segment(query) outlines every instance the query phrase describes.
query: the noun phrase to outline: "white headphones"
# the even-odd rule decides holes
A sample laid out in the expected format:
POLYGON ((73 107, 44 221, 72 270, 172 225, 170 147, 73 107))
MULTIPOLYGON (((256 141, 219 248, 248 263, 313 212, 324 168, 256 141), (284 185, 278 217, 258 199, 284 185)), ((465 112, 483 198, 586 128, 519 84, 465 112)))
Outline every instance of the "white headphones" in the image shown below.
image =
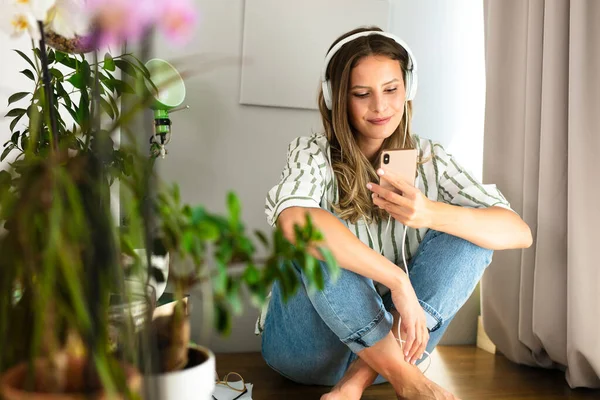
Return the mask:
POLYGON ((405 74, 406 101, 413 100, 416 94, 418 81, 417 76, 417 63, 410 49, 405 42, 396 36, 389 33, 378 31, 364 31, 352 35, 340 41, 327 53, 321 75, 322 89, 324 100, 327 107, 330 111, 332 108, 332 95, 331 82, 326 78, 326 74, 329 63, 337 51, 345 44, 360 37, 372 35, 380 35, 392 39, 402 47, 404 48, 408 55, 408 61, 407 70, 405 74))

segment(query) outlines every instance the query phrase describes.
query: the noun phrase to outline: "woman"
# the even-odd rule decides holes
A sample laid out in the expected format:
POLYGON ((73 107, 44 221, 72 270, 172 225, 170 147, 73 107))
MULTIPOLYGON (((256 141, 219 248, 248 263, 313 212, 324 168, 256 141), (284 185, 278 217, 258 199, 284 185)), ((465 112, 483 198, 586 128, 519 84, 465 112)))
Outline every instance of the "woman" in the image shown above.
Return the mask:
POLYGON ((530 247, 532 240, 530 229, 516 213, 495 186, 478 183, 440 144, 411 134, 410 126, 412 103, 416 89, 416 62, 407 46, 399 39, 376 28, 360 29, 346 33, 335 42, 326 57, 319 103, 325 133, 296 139, 289 145, 287 161, 281 180, 267 195, 266 210, 269 223, 279 225, 289 239, 293 240, 293 224, 303 224, 307 213, 324 234, 326 246, 331 250, 342 268, 337 280, 332 279, 324 263, 320 265, 326 278, 324 291, 310 291, 301 269, 296 267, 304 285, 288 302, 283 303, 279 283, 274 284, 269 305, 257 323, 262 339, 262 356, 272 368, 292 380, 306 384, 336 385, 324 399, 359 399, 365 388, 374 383, 390 381, 399 397, 411 399, 446 399, 454 396, 426 378, 415 365, 436 346, 455 314, 469 297, 491 259, 493 250, 530 247), (416 147, 419 154, 416 185, 404 181, 378 162, 382 150, 416 147), (396 194, 376 184, 381 178, 403 193, 396 194), (409 275, 402 268, 404 239, 409 275), (398 323, 403 344, 396 341, 398 323))

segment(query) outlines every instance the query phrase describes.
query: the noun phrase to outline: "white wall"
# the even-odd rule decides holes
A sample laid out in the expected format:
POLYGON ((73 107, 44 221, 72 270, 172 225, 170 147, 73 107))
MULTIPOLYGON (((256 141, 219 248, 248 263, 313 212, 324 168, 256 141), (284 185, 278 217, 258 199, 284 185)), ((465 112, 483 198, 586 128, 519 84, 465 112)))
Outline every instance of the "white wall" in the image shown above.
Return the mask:
MULTIPOLYGON (((173 114, 174 134, 167 158, 158 164, 165 180, 179 182, 185 201, 197 204, 201 203, 213 210, 224 210, 226 191, 233 190, 242 198, 243 216, 249 230, 268 229, 264 215, 264 195, 277 181, 284 163, 287 144, 295 137, 321 130, 317 111, 247 106, 239 104, 244 0, 197 0, 200 13, 200 22, 194 38, 185 50, 165 45, 158 38, 156 55, 172 60, 184 56, 192 63, 199 62, 209 54, 213 59, 222 56, 229 59, 210 71, 199 71, 198 75, 187 80, 189 110, 173 114)), ((477 176, 481 176, 484 102, 483 7, 481 0, 419 0, 392 0, 391 30, 409 43, 419 62, 419 91, 415 103, 414 129, 416 133, 442 142, 477 176)), ((28 84, 28 79, 17 72, 26 65, 9 48, 28 49, 29 40, 11 42, 0 34, 0 112, 4 112, 8 96, 28 84)), ((209 345, 216 351, 252 351, 260 349, 260 340, 252 334, 257 311, 247 305, 245 314, 235 320, 233 335, 228 339, 213 337, 209 345)), ((478 304, 475 297, 460 314, 451 328, 455 333, 451 341, 456 343, 473 342, 478 304)), ((198 341, 202 317, 197 306, 193 316, 194 339, 198 341)), ((9 139, 8 120, 0 120, 0 143, 9 139)))
MULTIPOLYGON (((9 125, 13 118, 4 118, 4 116, 9 109, 8 104, 8 98, 14 93, 20 91, 31 91, 33 88, 33 82, 22 74, 18 72, 24 69, 30 68, 29 64, 15 52, 11 49, 19 49, 33 60, 33 54, 31 51, 31 42, 29 38, 25 36, 18 39, 11 39, 1 31, 0 34, 0 67, 0 155, 4 149, 3 146, 6 141, 10 140, 11 135, 9 125)), ((0 163, 0 169, 6 169, 9 163, 14 156, 14 154, 0 163)), ((16 105, 24 104, 31 100, 27 98, 16 104, 12 104, 10 108, 15 108, 16 105)), ((23 117, 19 123, 20 124, 26 120, 23 117)))
MULTIPOLYGON (((183 197, 191 203, 202 203, 214 210, 223 210, 227 190, 234 190, 240 195, 244 206, 243 216, 249 229, 267 229, 263 210, 265 193, 277 182, 284 163, 287 144, 296 136, 309 134, 320 129, 318 112, 308 110, 244 106, 239 104, 240 65, 239 61, 224 64, 187 80, 189 110, 173 115, 174 135, 169 147, 170 155, 160 165, 163 178, 181 183, 183 197)), ((441 0, 392 0, 391 30, 409 42, 419 62, 419 91, 415 103, 414 130, 419 134, 442 142, 477 176, 481 176, 484 96, 483 7, 481 0, 455 0, 448 2, 441 0)), ((202 18, 192 43, 184 50, 157 43, 157 56, 171 59, 209 53, 236 58, 241 58, 244 0, 197 0, 202 18)), ((253 335, 253 327, 258 311, 247 306, 245 314, 235 320, 234 331, 229 339, 212 337, 209 345, 216 351, 234 351, 259 350, 261 341, 253 335)), ((465 320, 460 321, 451 342, 474 342, 478 304, 476 298, 468 304, 465 320), (473 329, 459 329, 466 325, 473 329)), ((202 319, 197 306, 193 319, 194 337, 198 341, 202 319)))

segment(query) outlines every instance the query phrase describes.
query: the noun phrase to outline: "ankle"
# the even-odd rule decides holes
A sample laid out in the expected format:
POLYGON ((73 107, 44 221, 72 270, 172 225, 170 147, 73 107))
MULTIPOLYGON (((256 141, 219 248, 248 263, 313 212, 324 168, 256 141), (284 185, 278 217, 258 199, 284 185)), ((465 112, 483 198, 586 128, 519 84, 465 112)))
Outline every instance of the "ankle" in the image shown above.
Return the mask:
POLYGON ((360 399, 363 393, 367 388, 362 385, 358 384, 355 382, 347 382, 347 383, 337 386, 332 389, 332 392, 341 394, 342 398, 355 399, 360 399))
POLYGON ((340 380, 334 388, 337 391, 349 394, 354 394, 358 393, 359 395, 371 385, 377 376, 376 372, 370 369, 366 363, 360 359, 358 359, 352 363, 344 377, 340 380))
POLYGON ((389 381, 392 385, 397 393, 402 396, 404 394, 406 398, 411 393, 415 391, 420 391, 422 388, 427 386, 430 380, 422 374, 418 367, 412 365, 404 362, 403 366, 393 374, 389 381))

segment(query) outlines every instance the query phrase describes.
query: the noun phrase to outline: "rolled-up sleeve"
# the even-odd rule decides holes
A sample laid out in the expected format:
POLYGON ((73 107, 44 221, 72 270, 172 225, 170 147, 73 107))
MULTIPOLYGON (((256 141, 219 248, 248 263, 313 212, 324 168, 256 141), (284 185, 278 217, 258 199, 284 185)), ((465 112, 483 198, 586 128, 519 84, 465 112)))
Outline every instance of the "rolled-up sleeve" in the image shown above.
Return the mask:
POLYGON ((440 198, 443 202, 450 204, 467 207, 478 208, 483 208, 495 206, 505 208, 512 211, 510 204, 502 194, 495 184, 483 184, 477 180, 450 155, 445 150, 439 143, 435 143, 433 151, 433 157, 439 169, 439 176, 438 187, 440 198))
POLYGON ((318 146, 314 137, 300 137, 291 142, 288 148, 286 166, 281 175, 280 182, 269 191, 266 198, 265 210, 268 222, 271 226, 275 226, 278 216, 284 209, 297 206, 319 208, 324 192, 324 170, 328 164, 325 154, 318 146))

